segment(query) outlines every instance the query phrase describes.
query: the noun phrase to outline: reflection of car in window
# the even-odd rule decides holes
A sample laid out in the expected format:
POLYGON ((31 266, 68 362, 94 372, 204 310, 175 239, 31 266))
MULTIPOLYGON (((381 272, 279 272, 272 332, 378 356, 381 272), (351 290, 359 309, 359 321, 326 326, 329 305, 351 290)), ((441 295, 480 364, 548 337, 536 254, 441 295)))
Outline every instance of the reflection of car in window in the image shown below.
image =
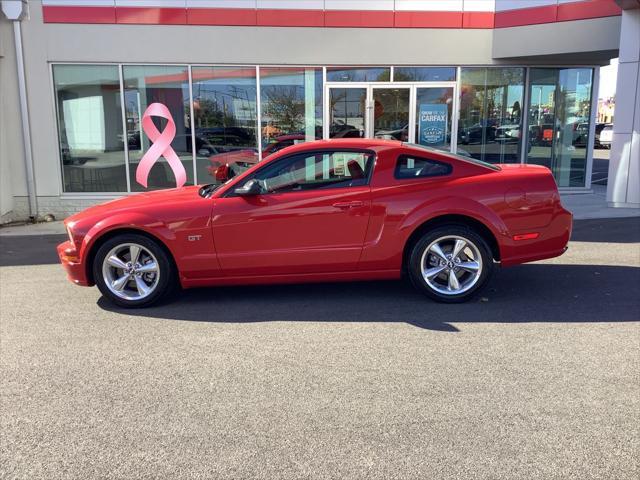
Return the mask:
POLYGON ((460 144, 478 144, 492 142, 495 140, 495 131, 496 129, 494 125, 484 125, 476 124, 468 127, 460 129, 458 135, 458 140, 460 144))
POLYGON ((587 145, 589 132, 589 122, 578 122, 573 125, 574 132, 573 130, 573 136, 572 145, 579 147, 584 147, 587 145))
POLYGON ((553 140, 553 135, 554 129, 553 124, 547 123, 546 124, 536 125, 529 125, 529 131, 530 145, 543 146, 550 146, 553 140))
POLYGON ((495 133, 495 139, 497 142, 508 143, 515 143, 519 142, 520 136, 520 125, 516 124, 514 125, 503 125, 496 128, 495 133))
POLYGON ((263 159, 270 155, 282 149, 300 142, 304 142, 306 137, 302 134, 293 134, 289 135, 284 135, 278 136, 273 138, 263 150, 262 153, 263 159))
POLYGON ((597 144, 604 148, 611 148, 612 139, 613 135, 613 124, 604 124, 601 129, 599 135, 595 136, 598 140, 597 144))
POLYGON ((351 125, 345 123, 341 120, 336 120, 330 125, 329 138, 364 138, 364 130, 351 125))
POLYGON ((408 124, 403 127, 398 129, 392 130, 380 130, 376 131, 374 136, 375 138, 391 140, 408 141, 408 124))

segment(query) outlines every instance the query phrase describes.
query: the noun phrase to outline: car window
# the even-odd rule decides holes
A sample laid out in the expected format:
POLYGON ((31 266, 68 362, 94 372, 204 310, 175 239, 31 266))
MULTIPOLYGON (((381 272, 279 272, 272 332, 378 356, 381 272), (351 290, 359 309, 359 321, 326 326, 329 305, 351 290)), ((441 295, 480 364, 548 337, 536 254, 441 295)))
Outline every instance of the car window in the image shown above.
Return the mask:
POLYGON ((395 178, 400 179, 441 176, 450 174, 452 170, 452 166, 450 164, 433 160, 410 155, 400 155, 397 161, 395 171, 395 178))
POLYGON ((373 165, 373 154, 368 152, 340 151, 325 151, 293 155, 276 161, 257 171, 252 178, 259 180, 266 194, 315 189, 345 187, 364 185, 368 184, 369 174, 373 165))

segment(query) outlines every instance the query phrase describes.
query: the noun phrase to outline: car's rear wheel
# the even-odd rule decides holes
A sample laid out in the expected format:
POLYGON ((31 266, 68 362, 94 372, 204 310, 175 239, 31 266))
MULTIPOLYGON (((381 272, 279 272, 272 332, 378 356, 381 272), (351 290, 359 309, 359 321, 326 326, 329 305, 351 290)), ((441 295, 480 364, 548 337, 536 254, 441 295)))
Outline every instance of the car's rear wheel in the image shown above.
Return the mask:
POLYGON ((114 303, 120 306, 133 308, 148 306, 169 295, 176 284, 175 269, 171 260, 163 248, 156 242, 145 236, 136 234, 124 234, 113 237, 100 246, 96 254, 93 266, 93 273, 96 283, 102 294, 114 303))
POLYGON ((471 229, 461 225, 445 225, 428 232, 414 244, 408 259, 407 271, 412 282, 417 289, 437 301, 449 303, 456 303, 466 301, 475 294, 487 283, 494 269, 493 258, 491 251, 483 237, 471 229))

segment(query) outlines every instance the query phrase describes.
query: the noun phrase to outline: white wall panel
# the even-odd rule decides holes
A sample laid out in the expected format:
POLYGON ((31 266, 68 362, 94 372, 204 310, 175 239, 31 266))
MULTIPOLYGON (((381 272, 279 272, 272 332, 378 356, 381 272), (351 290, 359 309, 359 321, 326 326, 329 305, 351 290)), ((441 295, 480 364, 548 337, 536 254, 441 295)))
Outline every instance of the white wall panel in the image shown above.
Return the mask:
POLYGON ((325 9, 330 10, 387 10, 394 11, 394 0, 325 0, 325 9))
POLYGON ((400 11, 462 11, 463 4, 463 0, 435 0, 437 1, 429 0, 395 0, 395 10, 400 11))
POLYGON ((257 8, 261 9, 288 9, 292 10, 297 9, 322 10, 324 9, 324 0, 257 0, 257 8))
POLYGON ((495 11, 495 0, 464 0, 463 7, 464 11, 489 12, 495 11))

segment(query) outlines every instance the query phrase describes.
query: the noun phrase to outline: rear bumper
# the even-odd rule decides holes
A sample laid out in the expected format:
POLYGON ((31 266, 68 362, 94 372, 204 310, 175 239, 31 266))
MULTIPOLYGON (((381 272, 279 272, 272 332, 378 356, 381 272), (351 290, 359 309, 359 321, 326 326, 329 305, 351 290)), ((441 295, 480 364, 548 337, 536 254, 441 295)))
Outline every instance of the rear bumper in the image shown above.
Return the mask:
POLYGON ((501 263, 504 266, 508 266, 557 257, 563 254, 568 248, 568 243, 570 239, 572 230, 572 213, 560 207, 550 224, 540 231, 538 238, 529 240, 517 241, 510 239, 505 246, 501 263))
POLYGON ((78 253, 74 245, 68 240, 57 246, 57 250, 60 261, 67 274, 70 281, 78 285, 85 286, 90 286, 92 285, 87 278, 86 271, 84 264, 80 261, 78 253))

